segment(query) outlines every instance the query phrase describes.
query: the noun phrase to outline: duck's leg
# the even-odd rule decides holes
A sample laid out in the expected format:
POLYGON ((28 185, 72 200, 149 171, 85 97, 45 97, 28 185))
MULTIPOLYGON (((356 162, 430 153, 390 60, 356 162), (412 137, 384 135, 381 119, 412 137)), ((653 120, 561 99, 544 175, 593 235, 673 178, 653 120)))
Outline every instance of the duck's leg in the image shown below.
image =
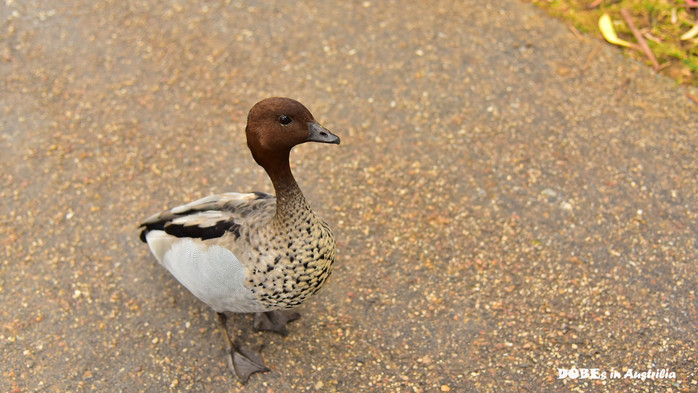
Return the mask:
POLYGON ((286 328, 286 323, 293 321, 301 317, 298 312, 287 310, 276 310, 278 311, 261 312, 255 313, 254 324, 254 328, 257 330, 273 331, 285 336, 289 333, 286 328))
POLYGON ((242 383, 246 383, 252 373, 271 371, 266 367, 264 366, 261 356, 257 353, 246 351, 243 352, 231 339, 227 327, 227 316, 223 313, 218 313, 219 320, 226 342, 228 355, 228 365, 231 371, 242 383))

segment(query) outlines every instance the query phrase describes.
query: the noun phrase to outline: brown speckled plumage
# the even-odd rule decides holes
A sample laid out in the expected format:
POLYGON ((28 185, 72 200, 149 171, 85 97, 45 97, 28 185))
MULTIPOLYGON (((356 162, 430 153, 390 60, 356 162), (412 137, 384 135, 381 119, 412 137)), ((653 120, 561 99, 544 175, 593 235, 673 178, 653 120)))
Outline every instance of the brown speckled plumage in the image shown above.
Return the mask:
MULTIPOLYGON (((319 217, 311 211, 302 194, 298 191, 293 202, 284 209, 283 214, 277 214, 276 197, 264 194, 245 194, 229 193, 205 198, 204 203, 195 202, 181 214, 174 213, 178 208, 161 213, 144 222, 143 238, 150 230, 161 229, 177 234, 207 233, 205 229, 218 227, 225 228, 218 237, 200 240, 203 244, 221 246, 231 251, 245 266, 246 286, 254 295, 256 302, 250 308, 256 312, 292 308, 302 303, 307 297, 316 293, 325 283, 331 272, 335 254, 335 242, 329 226, 319 217), (178 220, 187 220, 187 230, 182 230, 178 220)), ((216 311, 239 311, 218 309, 216 311)))

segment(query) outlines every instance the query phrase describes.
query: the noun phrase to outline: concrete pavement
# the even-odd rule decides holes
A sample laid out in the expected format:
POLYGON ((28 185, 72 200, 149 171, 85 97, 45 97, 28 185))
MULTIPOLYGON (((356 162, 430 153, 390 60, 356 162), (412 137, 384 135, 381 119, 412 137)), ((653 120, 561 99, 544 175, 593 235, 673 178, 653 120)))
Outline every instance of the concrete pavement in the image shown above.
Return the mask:
POLYGON ((411 392, 584 391, 690 392, 698 390, 696 369, 698 216, 698 107, 684 96, 689 91, 627 59, 602 42, 578 38, 562 24, 519 2, 465 1, 408 2, 156 1, 50 2, 8 0, 0 8, 0 185, 0 228, 4 249, 0 266, 0 392, 147 391, 240 392, 341 391, 411 392), (272 186, 248 154, 243 131, 248 108, 270 94, 290 96, 306 104, 320 122, 343 138, 339 149, 302 145, 291 154, 294 171, 313 208, 331 224, 338 240, 338 263, 328 285, 303 307, 287 338, 252 332, 250 316, 232 318, 245 342, 264 346, 262 354, 272 372, 256 375, 243 387, 228 373, 214 313, 179 286, 138 241, 137 223, 154 212, 210 194, 227 191, 270 191, 272 186), (607 379, 559 378, 559 369, 598 369, 607 379))

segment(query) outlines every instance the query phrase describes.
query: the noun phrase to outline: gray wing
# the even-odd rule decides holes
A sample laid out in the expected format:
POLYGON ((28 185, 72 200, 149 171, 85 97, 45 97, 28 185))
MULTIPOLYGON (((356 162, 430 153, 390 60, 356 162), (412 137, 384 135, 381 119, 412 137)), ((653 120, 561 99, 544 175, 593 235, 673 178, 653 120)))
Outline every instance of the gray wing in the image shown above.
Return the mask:
POLYGON ((275 204, 275 198, 271 195, 258 192, 252 193, 228 193, 210 196, 160 213, 147 218, 140 226, 141 230, 140 239, 146 243, 146 235, 152 230, 161 230, 169 235, 180 238, 195 238, 203 240, 221 237, 229 232, 239 238, 240 228, 244 216, 252 211, 275 204))

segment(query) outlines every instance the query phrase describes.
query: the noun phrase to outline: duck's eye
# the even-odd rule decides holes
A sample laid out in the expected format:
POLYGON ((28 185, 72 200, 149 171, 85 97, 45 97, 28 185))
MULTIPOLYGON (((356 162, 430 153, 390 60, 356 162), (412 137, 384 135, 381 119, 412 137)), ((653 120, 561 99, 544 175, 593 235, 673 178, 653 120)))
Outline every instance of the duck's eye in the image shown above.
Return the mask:
POLYGON ((285 125, 289 125, 292 121, 293 120, 289 117, 285 115, 281 115, 279 118, 279 120, 280 124, 285 125))

